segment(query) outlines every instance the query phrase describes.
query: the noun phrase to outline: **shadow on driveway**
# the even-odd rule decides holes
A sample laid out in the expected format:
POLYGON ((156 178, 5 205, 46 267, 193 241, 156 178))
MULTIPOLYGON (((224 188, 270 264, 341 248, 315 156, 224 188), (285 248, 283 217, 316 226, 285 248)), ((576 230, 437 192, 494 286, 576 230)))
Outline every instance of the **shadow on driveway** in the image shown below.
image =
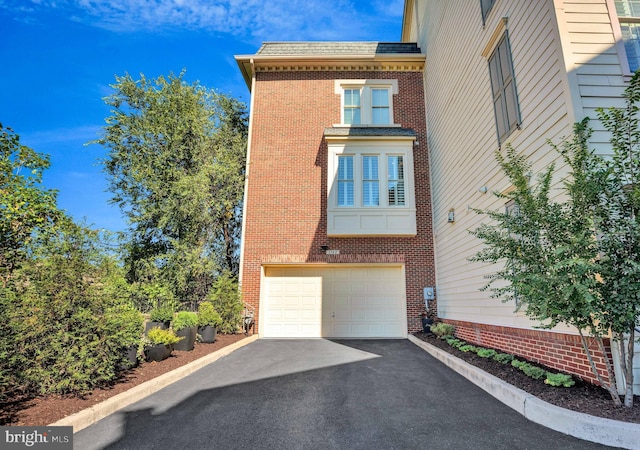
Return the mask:
POLYGON ((74 447, 80 449, 154 449, 177 448, 206 449, 419 449, 594 449, 606 447, 567 436, 530 422, 406 340, 259 340, 211 364, 166 388, 104 419, 74 435, 74 447))

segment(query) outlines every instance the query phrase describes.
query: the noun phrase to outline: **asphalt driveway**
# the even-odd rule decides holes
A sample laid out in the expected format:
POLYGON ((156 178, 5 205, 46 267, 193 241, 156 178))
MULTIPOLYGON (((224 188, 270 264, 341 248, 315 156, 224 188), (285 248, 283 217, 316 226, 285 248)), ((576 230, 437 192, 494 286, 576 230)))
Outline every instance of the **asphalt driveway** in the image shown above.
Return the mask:
POLYGON ((407 340, 358 340, 332 341, 319 340, 258 340, 213 363, 158 392, 111 415, 74 435, 74 448, 83 450, 98 449, 339 449, 600 449, 606 447, 567 436, 530 422, 439 362, 407 340))

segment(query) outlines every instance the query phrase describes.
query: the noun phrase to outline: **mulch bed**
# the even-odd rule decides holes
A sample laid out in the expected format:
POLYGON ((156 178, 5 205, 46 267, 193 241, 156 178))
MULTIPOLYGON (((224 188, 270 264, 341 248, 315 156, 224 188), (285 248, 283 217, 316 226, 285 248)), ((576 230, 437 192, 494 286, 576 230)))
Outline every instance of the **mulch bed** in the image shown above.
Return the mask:
POLYGON ((100 389, 96 389, 81 397, 75 396, 61 396, 53 395, 41 397, 24 396, 19 398, 14 398, 9 402, 0 405, 0 425, 23 426, 44 426, 55 422, 67 416, 92 406, 118 394, 161 375, 198 359, 245 338, 245 334, 226 335, 218 334, 215 342, 210 344, 196 343, 193 351, 173 351, 170 357, 160 362, 144 362, 135 368, 122 373, 122 376, 111 385, 100 389))
MULTIPOLYGON (((633 408, 615 407, 609 393, 601 387, 583 381, 574 377, 576 384, 569 388, 548 386, 543 380, 535 380, 509 364, 502 364, 490 358, 483 358, 472 352, 463 352, 432 335, 417 333, 416 337, 457 357, 551 404, 575 411, 619 421, 640 423, 640 396, 634 396, 634 404, 633 408)), ((559 371, 538 364, 534 364, 554 373, 559 371)))
MULTIPOLYGON (((15 398, 10 402, 0 405, 0 425, 27 426, 48 425, 69 415, 94 405, 138 385, 245 338, 243 334, 235 335, 218 335, 217 341, 212 344, 197 343, 193 351, 189 352, 174 351, 171 357, 161 362, 143 363, 137 367, 126 372, 110 386, 95 390, 82 397, 72 396, 56 396, 15 398)), ((615 407, 609 395, 604 389, 577 379, 576 385, 570 388, 552 387, 539 380, 534 380, 510 365, 503 365, 491 359, 478 357, 475 353, 465 353, 432 336, 419 333, 415 336, 537 397, 554 405, 600 417, 627 422, 640 423, 640 396, 635 396, 634 408, 615 407)))

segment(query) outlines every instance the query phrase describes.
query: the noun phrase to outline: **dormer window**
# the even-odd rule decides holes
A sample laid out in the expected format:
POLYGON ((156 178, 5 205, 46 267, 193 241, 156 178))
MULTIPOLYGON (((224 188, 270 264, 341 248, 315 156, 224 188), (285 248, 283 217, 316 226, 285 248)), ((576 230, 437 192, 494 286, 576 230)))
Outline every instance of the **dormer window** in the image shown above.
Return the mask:
POLYGON ((393 124, 393 95, 397 93, 397 80, 336 80, 336 93, 341 95, 341 125, 362 126, 388 126, 393 124))

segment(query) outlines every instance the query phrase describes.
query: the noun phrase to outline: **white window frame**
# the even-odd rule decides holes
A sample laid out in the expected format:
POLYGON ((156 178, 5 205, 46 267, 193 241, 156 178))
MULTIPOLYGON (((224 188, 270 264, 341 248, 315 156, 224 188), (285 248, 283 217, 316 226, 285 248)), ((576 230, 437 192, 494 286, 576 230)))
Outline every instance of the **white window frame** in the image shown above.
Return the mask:
POLYGON ((390 141, 383 139, 375 140, 358 140, 351 142, 340 141, 328 143, 327 180, 327 215, 328 221, 327 232, 329 236, 377 235, 415 236, 416 232, 416 215, 413 164, 413 140, 390 141), (353 156, 354 168, 354 206, 341 206, 338 202, 338 164, 340 156, 353 156), (389 205, 388 158, 391 156, 401 156, 403 161, 404 205, 389 205), (378 180, 379 205, 366 205, 364 201, 364 192, 363 185, 366 180, 363 173, 363 160, 364 156, 378 156, 378 180))
MULTIPOLYGON (((633 71, 632 71, 629 63, 628 56, 623 38, 622 28, 621 23, 640 23, 640 17, 625 18, 621 18, 618 16, 614 0, 606 0, 608 10, 614 37, 616 48, 619 58, 622 74, 629 77, 633 75, 633 71)), ((640 60, 639 62, 639 69, 640 67, 640 60)))
POLYGON ((375 79, 371 80, 335 80, 335 94, 340 95, 341 111, 340 124, 334 124, 334 126, 395 126, 393 112, 393 96, 398 93, 398 80, 394 79, 375 79), (388 93, 388 101, 389 123, 385 123, 373 124, 373 104, 372 95, 373 89, 385 89, 388 93), (345 96, 344 94, 346 89, 355 89, 360 91, 360 124, 349 124, 345 123, 345 96))

